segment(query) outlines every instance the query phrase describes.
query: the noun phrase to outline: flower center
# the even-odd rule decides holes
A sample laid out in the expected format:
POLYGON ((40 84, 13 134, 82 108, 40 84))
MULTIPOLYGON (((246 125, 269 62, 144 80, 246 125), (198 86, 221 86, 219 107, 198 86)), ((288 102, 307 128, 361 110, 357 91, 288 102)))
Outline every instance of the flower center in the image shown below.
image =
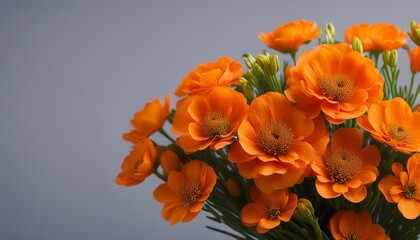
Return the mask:
POLYGON ((355 92, 354 81, 349 77, 345 75, 339 74, 332 75, 326 75, 319 78, 319 86, 321 91, 326 97, 330 99, 338 102, 345 101, 350 99, 354 96, 355 92))
POLYGON ((204 118, 202 127, 203 131, 203 134, 209 137, 216 137, 218 136, 227 134, 229 130, 229 120, 222 115, 222 113, 218 112, 207 112, 204 118))
POLYGON ((294 140, 294 135, 292 129, 286 124, 282 122, 273 122, 264 126, 258 131, 257 136, 257 143, 260 148, 267 154, 272 156, 281 155, 285 154, 286 152, 291 146, 294 140))
POLYGON ((273 203, 269 202, 271 203, 268 203, 266 207, 267 207, 267 213, 268 217, 270 220, 277 219, 280 214, 280 206, 277 204, 273 203))
POLYGON ((353 233, 349 233, 345 238, 344 240, 357 240, 360 238, 356 235, 358 234, 353 233))
POLYGON ((410 182, 412 183, 409 183, 403 187, 403 193, 404 197, 409 198, 414 198, 416 194, 416 184, 414 182, 410 182))
POLYGON ((188 179, 181 188, 180 191, 181 196, 184 201, 184 206, 187 207, 192 204, 196 202, 199 197, 201 192, 200 187, 200 185, 197 179, 188 179))
POLYGON ((359 157, 353 152, 342 148, 338 148, 327 156, 325 160, 325 164, 329 171, 330 176, 334 182, 343 183, 350 179, 352 179, 356 173, 361 169, 362 163, 359 157))
POLYGON ((398 124, 391 124, 386 127, 386 128, 391 138, 399 142, 406 143, 409 137, 409 134, 406 128, 405 127, 398 124))

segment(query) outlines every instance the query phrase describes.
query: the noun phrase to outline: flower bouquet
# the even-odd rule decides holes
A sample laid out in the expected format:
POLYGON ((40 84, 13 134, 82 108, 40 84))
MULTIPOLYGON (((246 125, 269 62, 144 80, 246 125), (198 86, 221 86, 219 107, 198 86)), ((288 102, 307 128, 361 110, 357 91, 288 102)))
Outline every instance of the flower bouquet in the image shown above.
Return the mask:
POLYGON ((200 64, 184 78, 174 93, 178 98, 175 109, 171 110, 171 97, 166 95, 163 103, 158 99, 148 102, 131 120, 132 129, 122 137, 133 144, 132 150, 124 160, 115 182, 120 185, 131 186, 139 184, 152 173, 164 181, 153 193, 154 199, 163 204, 162 217, 172 225, 191 221, 203 210, 215 224, 207 228, 238 239, 420 239, 420 107, 414 107, 420 88, 414 77, 420 68, 420 25, 413 21, 408 36, 417 46, 411 51, 406 39, 406 33, 394 25, 385 23, 354 25, 346 29, 344 42, 337 41, 333 24, 326 24, 324 37, 315 22, 298 20, 277 27, 273 32, 260 33, 259 37, 273 52, 265 50, 259 55, 244 54, 244 66, 238 61, 222 55, 217 61, 200 64), (398 50, 409 54, 412 77, 407 86, 399 84, 398 50), (171 142, 168 146, 160 144, 149 138, 155 133, 160 133, 171 142), (300 47, 318 38, 318 44, 312 49, 298 54, 300 47), (166 131, 168 124, 172 133, 166 131))

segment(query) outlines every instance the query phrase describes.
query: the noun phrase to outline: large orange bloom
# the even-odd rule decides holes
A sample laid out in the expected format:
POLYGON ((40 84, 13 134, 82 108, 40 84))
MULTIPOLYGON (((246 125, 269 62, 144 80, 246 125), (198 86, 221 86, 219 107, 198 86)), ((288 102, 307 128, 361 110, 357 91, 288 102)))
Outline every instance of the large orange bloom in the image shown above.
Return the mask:
POLYGON ((178 104, 173 123, 172 130, 175 134, 182 135, 177 139, 177 143, 185 152, 190 153, 210 147, 216 150, 228 145, 232 142, 240 123, 245 116, 248 106, 246 102, 246 98, 240 93, 230 88, 224 87, 216 87, 208 93, 188 97, 178 104))
POLYGON ((274 31, 266 33, 267 34, 261 33, 259 34, 259 38, 266 44, 271 48, 279 51, 284 53, 293 52, 297 51, 301 45, 308 43, 315 38, 321 35, 321 29, 317 27, 317 23, 301 19, 296 21, 287 23, 283 25, 276 27, 274 31))
POLYGON ((281 189, 268 194, 262 192, 253 185, 250 192, 252 203, 247 204, 241 211, 241 220, 244 225, 249 227, 253 226, 257 226, 256 230, 259 233, 265 233, 271 229, 280 225, 282 221, 287 222, 290 220, 298 204, 298 199, 297 195, 293 193, 289 193, 287 189, 281 189))
POLYGON ((133 130, 127 133, 123 134, 123 139, 131 142, 135 142, 144 137, 148 137, 162 127, 169 113, 170 109, 171 102, 170 95, 167 95, 164 99, 164 105, 162 106, 160 99, 154 99, 153 101, 146 103, 143 109, 139 111, 134 114, 134 118, 131 120, 131 124, 134 128, 133 130))
POLYGON ((116 176, 115 182, 120 185, 133 186, 139 184, 145 180, 152 172, 157 155, 156 150, 152 141, 145 137, 140 139, 134 144, 133 148, 129 154, 124 160, 121 166, 121 172, 116 176))
POLYGON ((326 44, 318 46, 313 50, 301 55, 295 67, 290 70, 291 75, 287 80, 288 89, 285 90, 285 95, 293 102, 298 103, 309 115, 316 116, 321 109, 329 121, 336 124, 341 123, 346 119, 351 119, 362 115, 371 104, 382 100, 383 94, 383 86, 384 80, 375 67, 373 61, 352 50, 351 47, 344 43, 337 44, 326 44))
POLYGON ((392 24, 384 23, 371 24, 362 23, 361 24, 357 24, 350 27, 345 30, 345 41, 351 44, 354 38, 357 37, 361 40, 364 52, 371 51, 381 51, 398 49, 399 48, 406 44, 406 39, 405 32, 401 30, 396 26, 392 24))
POLYGON ((163 218, 169 222, 171 226, 181 221, 184 222, 188 222, 194 219, 199 213, 202 208, 204 203, 208 198, 216 183, 217 177, 213 169, 204 162, 197 160, 185 164, 180 172, 176 171, 170 171, 167 182, 157 187, 153 193, 154 198, 159 202, 164 204, 162 211, 163 218))
POLYGON ((243 74, 241 63, 237 61, 229 58, 225 56, 219 58, 217 62, 210 62, 198 65, 196 69, 190 72, 187 76, 183 78, 182 82, 179 86, 175 92, 175 96, 195 95, 201 93, 206 92, 217 86, 225 86, 238 85, 240 84, 239 79, 243 74))
POLYGON ((410 53, 410 68, 412 73, 420 72, 420 47, 415 47, 410 53))
POLYGON ((358 214, 356 212, 350 211, 339 211, 335 213, 330 220, 329 225, 332 235, 334 240, 352 239, 365 240, 390 240, 381 226, 377 224, 372 224, 372 219, 369 213, 365 211, 358 214))
POLYGON ((410 154, 413 152, 420 152, 420 112, 412 112, 408 104, 402 98, 397 98, 387 101, 383 101, 372 105, 369 110, 367 115, 360 116, 357 120, 358 125, 372 134, 372 137, 381 142, 384 142, 390 146, 396 151, 402 152, 406 154, 410 154))
POLYGON ((342 195, 350 201, 356 203, 362 201, 367 195, 366 185, 375 181, 379 173, 377 167, 380 162, 380 154, 378 149, 373 145, 362 148, 363 142, 363 134, 356 128, 339 128, 333 135, 331 141, 331 146, 327 148, 323 159, 316 159, 312 166, 317 178, 316 183, 316 188, 319 194, 325 198, 334 198, 342 195))
POLYGON ((269 192, 279 189, 286 188, 292 186, 301 180, 307 168, 317 153, 323 152, 328 142, 329 138, 322 119, 313 120, 308 118, 304 113, 293 107, 288 99, 282 94, 273 92, 269 92, 254 99, 250 106, 248 113, 238 129, 238 136, 239 140, 231 145, 228 155, 228 159, 237 165, 240 175, 246 178, 253 178, 258 188, 265 192, 269 192))
POLYGON ((387 201, 391 203, 397 203, 399 211, 402 213, 405 218, 409 219, 413 219, 417 218, 420 214, 420 154, 416 153, 409 158, 407 162, 407 171, 405 171, 401 163, 394 163, 392 166, 392 170, 394 175, 385 176, 379 183, 379 189, 384 195, 387 201))

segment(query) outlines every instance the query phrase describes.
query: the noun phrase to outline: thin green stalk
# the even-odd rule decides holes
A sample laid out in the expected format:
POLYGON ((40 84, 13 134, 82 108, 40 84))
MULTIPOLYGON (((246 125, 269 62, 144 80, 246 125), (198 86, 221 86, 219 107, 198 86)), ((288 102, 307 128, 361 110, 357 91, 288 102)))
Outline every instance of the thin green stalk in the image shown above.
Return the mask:
POLYGON ((167 134, 165 130, 162 128, 159 130, 159 134, 160 133, 170 141, 173 143, 175 143, 175 141, 171 136, 167 134))

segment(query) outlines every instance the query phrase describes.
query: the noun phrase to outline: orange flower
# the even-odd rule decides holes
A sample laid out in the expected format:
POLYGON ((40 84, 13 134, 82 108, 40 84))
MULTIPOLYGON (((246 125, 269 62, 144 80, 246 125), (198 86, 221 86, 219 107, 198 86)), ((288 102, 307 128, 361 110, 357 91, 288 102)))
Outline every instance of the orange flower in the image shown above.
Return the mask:
POLYGON ((415 47, 410 53, 410 68, 412 73, 420 72, 420 47, 415 47))
POLYGON ((317 178, 316 183, 316 188, 319 194, 325 198, 334 198, 342 195, 348 200, 355 203, 362 201, 367 195, 366 185, 375 181, 379 173, 377 167, 380 162, 380 154, 378 149, 372 145, 362 149, 363 141, 363 134, 356 128, 339 128, 333 135, 331 141, 331 146, 327 148, 323 159, 316 159, 312 166, 317 178))
POLYGON ((375 67, 373 61, 352 50, 351 47, 344 43, 337 44, 325 44, 317 47, 311 51, 301 55, 296 66, 291 69, 291 76, 287 80, 288 89, 285 90, 285 94, 291 101, 296 103, 312 117, 317 115, 321 109, 329 121, 336 124, 341 123, 346 119, 351 119, 362 115, 367 109, 370 104, 380 101, 383 96, 383 86, 384 80, 375 67))
POLYGON ((241 220, 244 225, 249 227, 257 225, 256 229, 258 233, 265 233, 271 229, 280 225, 282 221, 287 223, 291 218, 298 204, 298 199, 297 195, 293 193, 289 193, 287 189, 281 189, 268 194, 262 192, 253 185, 250 192, 252 203, 247 204, 241 211, 241 220))
POLYGON ((242 67, 240 62, 231 59, 225 56, 219 58, 217 62, 210 62, 199 65, 197 67, 194 71, 189 72, 188 76, 184 77, 181 83, 175 92, 176 97, 177 96, 194 95, 206 92, 217 86, 225 86, 238 85, 240 84, 239 79, 243 74, 242 67))
POLYGON ((378 186, 380 190, 385 197, 388 202, 393 203, 397 203, 399 210, 405 218, 409 219, 413 219, 417 218, 420 214, 420 154, 416 153, 409 158, 407 162, 407 171, 405 171, 401 163, 394 163, 392 166, 392 170, 395 175, 390 175, 386 176, 380 181, 378 186))
POLYGON ((372 219, 369 213, 365 211, 358 214, 356 212, 350 211, 339 211, 334 214, 330 220, 329 225, 332 234, 333 240, 352 239, 380 240, 390 240, 381 226, 377 224, 372 224, 372 219))
POLYGON ((123 139, 130 142, 135 142, 144 137, 148 137, 158 130, 162 127, 169 113, 170 109, 171 102, 170 95, 167 95, 164 99, 164 104, 163 107, 159 99, 154 99, 153 101, 146 103, 143 109, 139 111, 134 114, 134 118, 131 120, 131 124, 134 128, 131 132, 123 134, 123 139))
POLYGON ((228 154, 228 159, 237 165, 240 175, 246 178, 254 178, 255 183, 258 188, 265 192, 270 192, 279 189, 290 187, 302 180, 307 168, 313 159, 316 153, 324 151, 328 141, 328 133, 325 129, 324 122, 320 119, 315 121, 310 119, 302 112, 292 106, 285 96, 279 93, 269 92, 254 99, 251 104, 247 115, 241 124, 238 130, 238 136, 239 140, 231 145, 228 154))
POLYGON ((165 150, 160 156, 160 160, 163 171, 167 174, 168 174, 172 171, 176 170, 180 167, 181 161, 181 160, 178 155, 174 152, 170 150, 165 150))
POLYGON ((234 197, 238 197, 242 195, 242 190, 238 182, 234 180, 231 178, 229 178, 226 183, 226 187, 230 195, 232 195, 234 197))
POLYGON ((184 222, 189 222, 197 216, 201 210, 205 201, 207 200, 215 185, 217 179, 216 174, 213 169, 204 162, 197 160, 185 164, 180 172, 176 171, 170 171, 167 182, 157 187, 153 193, 154 198, 159 202, 164 204, 162 211, 163 218, 169 222, 171 226, 181 221, 184 222))
POLYGON ((420 123, 420 113, 416 112, 412 113, 408 104, 402 98, 394 98, 393 100, 383 101, 372 105, 369 110, 367 115, 360 116, 357 120, 358 125, 372 134, 372 137, 380 142, 384 142, 390 146, 396 151, 406 153, 404 154, 409 154, 420 151, 420 128, 418 127, 420 123))
POLYGON ((217 87, 206 94, 197 95, 186 98, 177 106, 177 110, 175 114, 172 129, 175 134, 182 135, 177 139, 177 143, 185 152, 190 153, 210 147, 217 150, 231 143, 232 142, 240 123, 245 116, 248 106, 246 102, 246 98, 240 93, 230 88, 224 87, 217 87))
POLYGON ((284 53, 293 52, 297 51, 301 45, 308 43, 312 40, 318 37, 321 33, 321 29, 317 27, 315 22, 308 21, 301 19, 296 21, 287 23, 283 25, 276 27, 274 31, 266 33, 267 34, 261 33, 259 34, 259 38, 266 44, 271 48, 279 51, 284 53))
POLYGON ((406 44, 405 32, 401 30, 396 26, 392 24, 384 23, 379 23, 370 25, 365 23, 360 23, 362 24, 357 24, 350 27, 345 30, 345 41, 351 44, 355 36, 361 40, 364 52, 371 51, 381 51, 398 49, 406 44))
POLYGON ((153 169, 157 154, 153 142, 145 137, 140 139, 135 143, 133 148, 129 154, 124 160, 121 166, 121 172, 116 176, 115 182, 120 185, 124 185, 130 187, 139 184, 145 180, 149 176, 153 169))

